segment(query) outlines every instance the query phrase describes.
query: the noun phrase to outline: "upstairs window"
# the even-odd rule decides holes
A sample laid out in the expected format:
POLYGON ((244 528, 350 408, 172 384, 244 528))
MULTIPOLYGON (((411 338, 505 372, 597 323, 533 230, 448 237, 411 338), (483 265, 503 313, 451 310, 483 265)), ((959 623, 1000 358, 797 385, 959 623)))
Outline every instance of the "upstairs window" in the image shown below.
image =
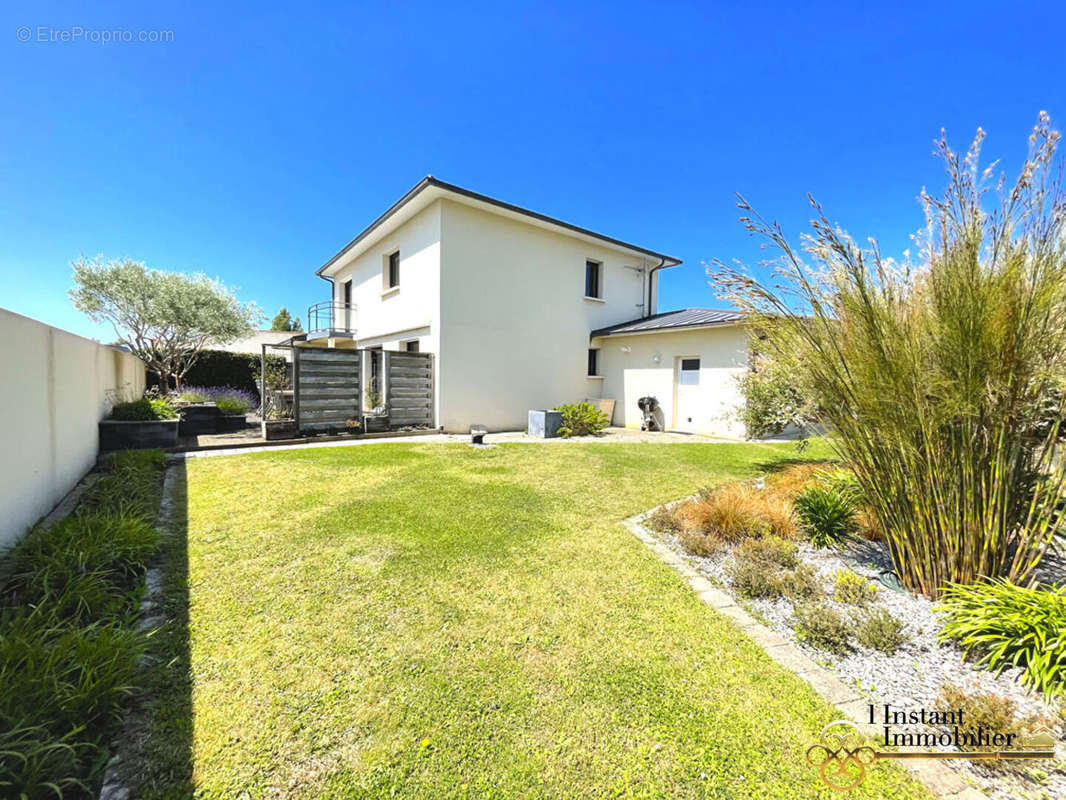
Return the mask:
POLYGON ((602 263, 587 259, 586 263, 585 286, 585 297, 602 299, 602 263))
POLYGON ((411 340, 404 343, 404 350, 407 352, 415 353, 419 352, 419 340, 411 340))
POLYGON ((598 349, 589 348, 588 351, 588 368, 587 375, 591 377, 598 376, 598 349))
POLYGON ((396 251, 387 256, 384 271, 384 287, 386 290, 398 287, 400 283, 400 252, 396 251))

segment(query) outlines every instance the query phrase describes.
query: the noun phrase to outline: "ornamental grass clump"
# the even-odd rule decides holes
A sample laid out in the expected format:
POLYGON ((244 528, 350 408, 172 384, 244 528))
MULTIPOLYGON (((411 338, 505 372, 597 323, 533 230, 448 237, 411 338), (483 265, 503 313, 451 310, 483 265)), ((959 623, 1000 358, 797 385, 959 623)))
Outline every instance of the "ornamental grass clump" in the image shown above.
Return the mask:
POLYGON ((952 639, 979 664, 997 672, 1010 667, 1023 667, 1022 682, 1043 693, 1049 700, 1060 697, 1066 687, 1066 587, 1055 588, 1023 587, 1004 579, 969 586, 951 585, 942 592, 940 605, 936 609, 942 618, 941 639, 952 639))
POLYGON ((744 539, 771 536, 787 539, 795 537, 796 528, 791 501, 775 492, 757 489, 750 485, 738 482, 731 482, 711 491, 702 493, 699 498, 683 505, 675 514, 683 531, 695 531, 725 542, 736 542, 744 539))
POLYGON ((1012 186, 978 166, 983 131, 966 153, 955 153, 942 135, 936 147, 948 170, 944 196, 920 195, 927 217, 917 256, 900 262, 883 257, 875 242, 864 248, 828 219, 812 199, 816 217, 804 248, 811 264, 789 243, 779 225, 763 220, 741 199, 744 225, 779 249, 778 272, 784 286, 767 287, 740 270, 717 263, 711 272, 726 297, 750 314, 752 332, 795 375, 800 392, 812 401, 840 456, 854 473, 864 501, 876 517, 899 577, 907 589, 935 598, 946 584, 972 584, 982 576, 1003 576, 1020 585, 1032 581, 1033 571, 1066 521, 1058 511, 1066 463, 1060 448, 1066 368, 1066 204, 1056 152, 1060 137, 1042 112, 1019 178, 1012 186))

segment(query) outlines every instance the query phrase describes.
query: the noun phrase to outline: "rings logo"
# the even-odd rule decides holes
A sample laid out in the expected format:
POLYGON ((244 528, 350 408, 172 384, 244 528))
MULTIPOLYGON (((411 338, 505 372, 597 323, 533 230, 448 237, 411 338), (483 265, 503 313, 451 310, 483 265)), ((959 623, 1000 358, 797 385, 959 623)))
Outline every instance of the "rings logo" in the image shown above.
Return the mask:
MULTIPOLYGON (((1000 749, 980 752, 953 750, 884 751, 867 744, 859 727, 849 721, 835 721, 822 730, 819 743, 813 745, 805 752, 808 763, 819 770, 820 780, 829 787, 839 791, 847 791, 859 785, 865 777, 867 768, 879 760, 928 759, 960 759, 977 760, 1054 758, 1054 740, 1048 731, 1038 732, 1014 749, 1000 749)), ((1011 747, 1014 736, 980 728, 969 732, 959 728, 964 724, 962 712, 894 711, 885 705, 883 732, 878 743, 887 746, 976 746, 1011 747), (893 732, 890 728, 909 724, 945 724, 953 726, 950 733, 915 733, 893 732), (945 713, 956 715, 950 718, 945 717, 945 713)), ((870 705, 870 721, 875 722, 875 707, 870 705)))

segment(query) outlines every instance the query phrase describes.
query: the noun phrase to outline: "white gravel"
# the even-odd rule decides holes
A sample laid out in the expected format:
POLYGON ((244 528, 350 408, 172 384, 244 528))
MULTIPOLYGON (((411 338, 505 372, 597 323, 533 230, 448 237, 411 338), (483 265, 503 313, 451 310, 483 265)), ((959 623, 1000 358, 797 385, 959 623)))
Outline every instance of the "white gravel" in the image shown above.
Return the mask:
MULTIPOLYGON (((1037 714, 1059 719, 1059 708, 1045 704, 1040 695, 1021 686, 1018 669, 996 675, 965 661, 959 648, 937 642, 939 627, 931 602, 924 598, 886 588, 878 580, 879 571, 887 569, 890 563, 883 545, 859 540, 840 550, 814 548, 802 542, 799 546, 800 560, 816 568, 830 605, 847 614, 855 613, 854 607, 832 602, 831 591, 838 570, 847 568, 873 581, 879 587, 875 602, 906 623, 904 645, 893 655, 855 645, 855 651, 841 655, 813 648, 797 639, 793 624, 793 605, 788 599, 754 600, 738 597, 738 601, 778 633, 787 637, 818 663, 834 672, 841 680, 857 687, 872 703, 912 709, 942 707, 938 700, 942 685, 951 684, 971 691, 990 692, 1014 698, 1022 715, 1037 714)), ((1054 768, 1043 762, 983 763, 951 760, 947 762, 992 798, 1032 800, 1066 798, 1066 745, 1060 728, 1054 768)), ((733 557, 728 550, 710 557, 689 556, 671 534, 649 531, 667 543, 698 570, 734 596, 727 569, 733 557)))

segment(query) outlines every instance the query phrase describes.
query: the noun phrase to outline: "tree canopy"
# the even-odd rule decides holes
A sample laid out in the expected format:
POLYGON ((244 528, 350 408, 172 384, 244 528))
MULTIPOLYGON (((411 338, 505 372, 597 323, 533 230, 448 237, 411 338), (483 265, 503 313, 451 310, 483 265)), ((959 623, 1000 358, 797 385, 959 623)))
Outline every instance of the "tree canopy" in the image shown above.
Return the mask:
POLYGON ((303 332, 302 325, 299 317, 293 318, 285 306, 282 306, 272 322, 271 329, 273 331, 303 332))
POLYGON ((160 377, 161 385, 180 387, 182 378, 206 347, 222 345, 250 335, 264 317, 255 303, 241 303, 229 287, 202 274, 189 275, 152 269, 137 261, 98 258, 90 260, 84 258, 72 263, 75 287, 68 292, 75 307, 95 321, 112 323, 121 344, 126 346, 160 377))

